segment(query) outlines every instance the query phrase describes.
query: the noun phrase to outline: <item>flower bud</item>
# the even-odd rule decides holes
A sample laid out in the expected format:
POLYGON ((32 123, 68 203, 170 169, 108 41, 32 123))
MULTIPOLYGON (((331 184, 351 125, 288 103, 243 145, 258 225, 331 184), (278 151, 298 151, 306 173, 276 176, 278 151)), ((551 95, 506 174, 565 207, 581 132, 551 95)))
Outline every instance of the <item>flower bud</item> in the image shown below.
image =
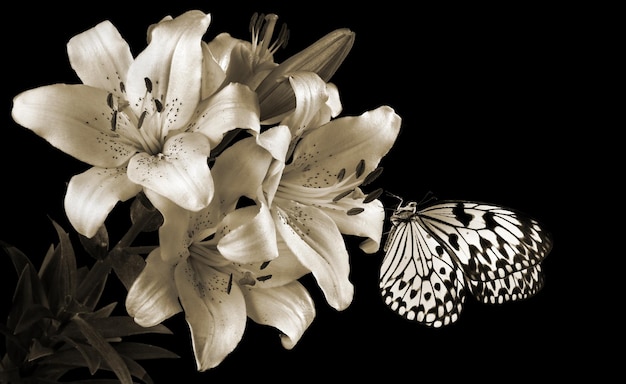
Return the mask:
POLYGON ((327 83, 340 66, 351 49, 355 38, 355 33, 345 27, 329 33, 305 49, 287 59, 268 74, 256 89, 260 104, 262 120, 270 120, 287 112, 295 107, 295 96, 287 79, 293 73, 297 71, 307 71, 317 73, 327 83))

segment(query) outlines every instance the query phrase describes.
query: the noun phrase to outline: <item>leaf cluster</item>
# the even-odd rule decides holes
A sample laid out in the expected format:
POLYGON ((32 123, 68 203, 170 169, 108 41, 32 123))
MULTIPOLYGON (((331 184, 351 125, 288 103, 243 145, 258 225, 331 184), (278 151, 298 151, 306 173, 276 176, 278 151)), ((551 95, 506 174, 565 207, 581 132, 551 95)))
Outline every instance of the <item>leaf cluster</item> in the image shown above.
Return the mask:
POLYGON ((92 239, 80 238, 82 246, 96 260, 91 267, 77 267, 75 252, 69 234, 56 222, 52 221, 59 239, 59 244, 50 246, 40 267, 36 268, 28 257, 17 248, 4 242, 0 242, 2 249, 10 258, 19 277, 14 293, 12 306, 5 323, 0 324, 0 331, 6 338, 6 352, 0 363, 0 382, 13 383, 49 383, 64 382, 80 368, 87 369, 92 378, 80 382, 108 382, 109 380, 96 379, 94 375, 106 371, 116 376, 109 382, 133 383, 133 377, 145 383, 152 383, 152 379, 137 360, 179 357, 167 349, 144 343, 123 340, 128 336, 151 333, 162 334, 172 334, 164 324, 145 328, 137 324, 128 316, 114 315, 115 302, 99 306, 110 273, 113 269, 127 288, 145 263, 140 255, 129 252, 124 248, 116 247, 109 251, 108 235, 104 227, 92 239))

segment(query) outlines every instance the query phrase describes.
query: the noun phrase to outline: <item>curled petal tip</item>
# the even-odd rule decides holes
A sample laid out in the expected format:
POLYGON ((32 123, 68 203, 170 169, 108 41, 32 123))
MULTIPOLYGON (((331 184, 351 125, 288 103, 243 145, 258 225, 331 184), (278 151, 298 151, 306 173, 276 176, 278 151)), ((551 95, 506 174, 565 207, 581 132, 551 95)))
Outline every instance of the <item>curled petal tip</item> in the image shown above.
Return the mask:
POLYGON ((315 72, 325 81, 329 81, 349 53, 354 43, 355 33, 346 27, 332 31, 308 47, 284 61, 266 77, 256 90, 260 98, 265 97, 275 89, 279 83, 283 81, 292 73, 298 71, 304 71, 315 72))
POLYGON ((354 43, 355 33, 347 28, 340 28, 329 33, 308 47, 289 58, 275 68, 259 85, 256 90, 261 108, 261 114, 265 119, 270 118, 266 115, 271 110, 273 115, 278 115, 287 112, 295 106, 295 96, 287 80, 290 75, 299 71, 314 72, 326 82, 330 80, 349 53, 354 43))

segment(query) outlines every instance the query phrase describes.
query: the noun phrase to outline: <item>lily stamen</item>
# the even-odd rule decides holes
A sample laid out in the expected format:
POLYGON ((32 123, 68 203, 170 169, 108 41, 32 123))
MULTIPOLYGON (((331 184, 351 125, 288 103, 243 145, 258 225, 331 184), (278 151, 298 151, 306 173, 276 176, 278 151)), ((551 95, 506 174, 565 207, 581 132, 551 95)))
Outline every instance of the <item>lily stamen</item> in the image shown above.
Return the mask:
POLYGON ((377 189, 371 192, 364 198, 363 203, 367 204, 368 203, 375 200, 376 199, 382 195, 383 191, 382 187, 377 189))
POLYGON ((348 190, 341 193, 333 198, 332 200, 333 202, 337 202, 347 196, 351 194, 355 190, 348 190))
POLYGON ((349 209, 346 213, 349 216, 353 216, 363 212, 364 210, 364 208, 357 207, 349 209))
POLYGON ((142 143, 147 153, 153 154, 161 154, 161 144, 156 138, 151 135, 149 135, 147 131, 142 129, 137 129, 142 138, 142 143))
POLYGON ((160 113, 163 109, 163 105, 159 99, 154 99, 154 101, 156 108, 157 112, 159 112, 160 113))
POLYGON ((338 182, 341 182, 345 176, 346 169, 344 168, 343 168, 338 172, 337 177, 338 182))
POLYGON ((147 77, 144 78, 144 79, 146 87, 148 93, 151 93, 152 91, 152 81, 147 77))
POLYGON ((107 95, 107 105, 110 107, 108 108, 114 109, 113 96, 112 92, 107 95))
MULTIPOLYGON (((160 145, 157 139, 148 137, 145 131, 141 129, 148 112, 145 108, 139 117, 136 125, 131 122, 127 114, 124 110, 130 105, 128 101, 115 98, 111 92, 107 96, 107 105, 112 109, 111 122, 111 131, 116 132, 119 126, 126 127, 133 127, 133 129, 122 129, 122 135, 140 144, 145 151, 153 154, 160 152, 160 145)), ((146 84, 151 84, 146 77, 146 84)))
POLYGON ((280 30, 276 39, 272 43, 272 38, 278 17, 276 14, 259 14, 255 12, 251 19, 250 26, 252 49, 254 53, 253 64, 256 65, 269 59, 269 56, 273 55, 278 49, 287 45, 289 34, 286 24, 282 25, 280 30))
POLYGON ((268 49, 271 53, 277 52, 276 51, 280 48, 286 48, 289 38, 289 31, 286 24, 282 24, 278 35, 276 39, 271 45, 268 49))
POLYGON ((362 158, 362 160, 360 160, 356 167, 355 171, 355 175, 357 179, 358 178, 364 173, 365 167, 365 162, 362 158))
POLYGON ((116 131, 117 127, 117 119, 118 111, 114 109, 111 118, 111 131, 116 131))
POLYGON ((138 129, 141 129, 144 120, 147 113, 148 112, 144 110, 141 114, 138 121, 137 126, 138 129))
POLYGON ((383 167, 377 167, 377 168, 370 172, 365 178, 362 184, 360 185, 365 186, 371 183, 375 180, 381 175, 383 171, 383 167))

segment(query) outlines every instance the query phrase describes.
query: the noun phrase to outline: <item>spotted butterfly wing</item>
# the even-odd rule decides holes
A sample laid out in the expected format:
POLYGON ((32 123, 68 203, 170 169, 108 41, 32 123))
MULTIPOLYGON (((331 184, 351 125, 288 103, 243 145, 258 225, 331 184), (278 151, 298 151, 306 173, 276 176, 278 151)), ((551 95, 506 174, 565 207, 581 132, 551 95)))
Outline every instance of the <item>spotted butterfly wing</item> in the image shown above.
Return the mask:
POLYGON ((401 316, 433 327, 445 326, 458 320, 467 293, 484 303, 500 303, 527 298, 537 293, 543 287, 543 276, 540 263, 551 250, 552 238, 537 221, 518 211, 496 205, 476 202, 447 200, 421 207, 417 202, 401 203, 391 216, 392 227, 384 248, 385 254, 380 271, 380 290, 385 303, 401 316))

